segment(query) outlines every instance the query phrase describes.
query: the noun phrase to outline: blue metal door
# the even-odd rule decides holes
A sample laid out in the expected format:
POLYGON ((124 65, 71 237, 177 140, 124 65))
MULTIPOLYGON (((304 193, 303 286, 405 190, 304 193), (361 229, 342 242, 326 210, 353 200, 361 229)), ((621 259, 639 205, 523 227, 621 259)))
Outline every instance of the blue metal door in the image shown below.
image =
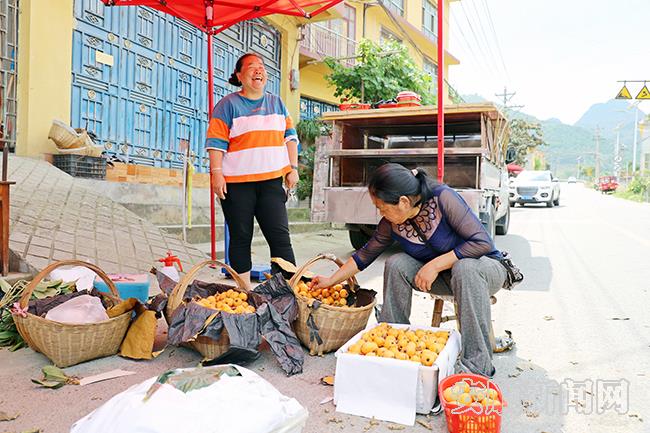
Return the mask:
MULTIPOLYGON (((207 171, 208 159, 203 147, 207 125, 207 91, 206 36, 186 22, 145 7, 105 7, 100 0, 75 0, 74 9, 76 27, 73 33, 71 126, 85 128, 94 133, 107 152, 119 156, 126 162, 162 167, 182 167, 181 141, 189 140, 193 164, 200 171, 207 171)), ((235 26, 214 39, 214 76, 216 100, 235 90, 227 81, 239 56, 248 51, 253 51, 263 55, 269 74, 268 92, 279 93, 280 81, 280 34, 258 20, 235 26)))

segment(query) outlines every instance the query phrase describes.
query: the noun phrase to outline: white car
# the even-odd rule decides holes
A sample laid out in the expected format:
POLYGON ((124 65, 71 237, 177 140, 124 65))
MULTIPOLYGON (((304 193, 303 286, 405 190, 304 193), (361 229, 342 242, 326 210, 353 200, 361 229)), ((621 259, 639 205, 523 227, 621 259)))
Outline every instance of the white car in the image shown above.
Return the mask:
POLYGON ((533 203, 545 203, 547 207, 559 206, 560 200, 560 188, 558 179, 554 177, 550 171, 532 171, 524 170, 514 179, 510 182, 509 189, 509 198, 510 206, 514 207, 518 203, 521 205, 533 203))

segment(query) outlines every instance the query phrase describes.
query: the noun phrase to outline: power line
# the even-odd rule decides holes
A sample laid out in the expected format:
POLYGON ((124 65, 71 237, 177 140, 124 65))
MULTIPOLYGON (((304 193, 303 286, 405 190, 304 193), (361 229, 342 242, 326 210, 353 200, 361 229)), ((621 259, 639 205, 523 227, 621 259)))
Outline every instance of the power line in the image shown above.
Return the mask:
POLYGON ((491 14, 487 0, 483 0, 483 4, 484 4, 488 19, 489 24, 492 31, 499 55, 503 68, 506 74, 506 78, 510 81, 510 79, 508 71, 500 45, 491 14))
POLYGON ((473 0, 468 3, 470 3, 476 15, 476 20, 478 23, 478 28, 482 35, 490 55, 491 60, 496 58, 496 57, 492 49, 492 45, 489 40, 486 33, 481 19, 481 15, 478 11, 476 4, 473 0))
POLYGON ((464 2, 461 1, 460 3, 463 14, 466 20, 470 31, 479 50, 482 55, 486 65, 490 69, 490 73, 494 78, 498 78, 498 74, 495 74, 495 70, 493 64, 487 60, 486 56, 481 48, 481 43, 480 45, 479 39, 470 21, 468 13, 465 9, 464 2))

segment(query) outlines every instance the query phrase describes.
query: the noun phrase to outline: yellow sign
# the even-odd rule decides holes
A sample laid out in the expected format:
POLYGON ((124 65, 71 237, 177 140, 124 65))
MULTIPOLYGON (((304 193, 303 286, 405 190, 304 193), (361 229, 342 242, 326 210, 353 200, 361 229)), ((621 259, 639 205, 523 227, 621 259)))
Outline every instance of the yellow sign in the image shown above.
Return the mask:
POLYGON ((625 84, 621 90, 620 90, 615 99, 632 99, 631 95, 629 91, 626 86, 625 84))
POLYGON ((635 99, 639 100, 646 99, 650 99, 650 91, 647 86, 648 85, 644 85, 640 92, 637 95, 635 99))

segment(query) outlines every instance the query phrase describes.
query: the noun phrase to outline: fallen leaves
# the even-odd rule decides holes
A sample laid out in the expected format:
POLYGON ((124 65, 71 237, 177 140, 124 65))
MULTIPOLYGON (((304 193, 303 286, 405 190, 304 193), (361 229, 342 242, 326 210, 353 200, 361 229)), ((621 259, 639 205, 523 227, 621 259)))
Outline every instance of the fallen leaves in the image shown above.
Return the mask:
POLYGON ((543 317, 543 319, 546 321, 550 321, 555 320, 553 316, 548 315, 543 317))
POLYGON ((67 375, 59 368, 53 365, 42 367, 43 378, 41 380, 31 379, 32 382, 42 386, 43 387, 53 389, 57 389, 67 384, 79 385, 79 378, 67 375))
POLYGON ((0 411, 0 421, 11 421, 17 418, 21 414, 10 415, 7 413, 3 411, 0 411))
POLYGON ((416 418, 416 422, 425 428, 431 431, 433 430, 433 429, 430 424, 424 421, 417 419, 416 418))

